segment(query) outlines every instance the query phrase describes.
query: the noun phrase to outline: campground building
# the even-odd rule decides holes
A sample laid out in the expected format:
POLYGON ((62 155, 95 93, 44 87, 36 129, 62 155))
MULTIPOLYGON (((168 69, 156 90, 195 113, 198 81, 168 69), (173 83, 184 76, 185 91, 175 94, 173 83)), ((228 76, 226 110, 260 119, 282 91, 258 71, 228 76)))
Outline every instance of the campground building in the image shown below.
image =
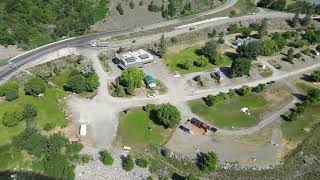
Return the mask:
POLYGON ((132 67, 132 66, 141 68, 145 65, 144 64, 150 63, 154 61, 154 56, 150 53, 142 49, 139 49, 139 50, 116 54, 115 58, 118 64, 118 65, 121 69, 125 69, 128 67, 132 67))

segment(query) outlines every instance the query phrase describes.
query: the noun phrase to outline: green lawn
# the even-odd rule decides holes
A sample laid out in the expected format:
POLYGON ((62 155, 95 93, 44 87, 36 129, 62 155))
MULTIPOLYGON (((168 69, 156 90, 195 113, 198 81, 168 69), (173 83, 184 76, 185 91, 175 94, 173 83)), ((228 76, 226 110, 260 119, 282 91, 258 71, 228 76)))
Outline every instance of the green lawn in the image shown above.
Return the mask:
POLYGON ((142 146, 150 144, 159 144, 163 143, 164 139, 164 134, 165 129, 162 127, 157 125, 152 122, 149 117, 149 113, 148 113, 144 111, 140 108, 136 108, 129 111, 128 114, 122 114, 120 120, 117 134, 118 138, 123 145, 130 146, 142 146))
POLYGON ((193 113, 197 114, 205 120, 220 128, 225 128, 229 129, 233 126, 234 128, 249 127, 254 125, 260 120, 260 116, 264 111, 267 106, 267 102, 265 100, 262 96, 248 95, 250 96, 238 96, 234 98, 227 100, 221 102, 213 106, 209 107, 205 103, 202 99, 194 100, 189 102, 189 105, 193 113), (239 110, 244 107, 248 107, 252 115, 249 116, 239 110))
MULTIPOLYGON (((189 70, 183 69, 179 66, 185 62, 185 61, 189 60, 196 61, 199 56, 196 52, 197 50, 201 48, 201 46, 200 45, 196 45, 182 50, 177 53, 169 54, 164 56, 164 61, 171 71, 180 73, 181 74, 191 73, 193 72, 202 71, 214 68, 216 66, 210 63, 205 67, 199 68, 201 67, 193 66, 189 70)), ((221 65, 227 65, 231 63, 232 62, 228 59, 221 65)))
MULTIPOLYGON (((59 106, 57 101, 57 97, 62 98, 66 94, 61 90, 51 88, 47 88, 43 98, 39 98, 25 95, 23 89, 20 89, 19 98, 11 102, 5 101, 0 102, 0 118, 2 119, 3 114, 8 110, 13 109, 22 110, 24 105, 27 103, 33 104, 38 110, 38 114, 35 120, 36 124, 41 128, 44 128, 47 124, 53 127, 58 126, 62 126, 66 124, 66 120, 62 111, 59 106)), ((0 145, 6 144, 10 141, 12 137, 19 134, 23 129, 23 123, 21 123, 15 127, 8 128, 4 126, 0 122, 0 145)))
POLYGON ((306 93, 310 90, 314 88, 310 86, 305 83, 301 82, 297 82, 299 83, 296 83, 296 86, 301 90, 306 93))
POLYGON ((313 127, 315 124, 320 122, 320 104, 316 105, 315 105, 307 109, 303 115, 297 118, 297 120, 290 122, 286 122, 286 121, 281 124, 281 128, 284 138, 290 141, 295 141, 300 140, 304 137, 306 136, 307 132, 306 130, 313 127))
MULTIPOLYGON (((281 128, 284 138, 290 141, 298 141, 302 139, 306 136, 307 132, 306 130, 313 127, 313 125, 320 122, 320 103, 316 105, 314 105, 311 107, 307 108, 303 115, 297 118, 297 120, 291 122, 287 122, 285 121, 281 124, 281 128)), ((305 83, 301 82, 300 82, 296 84, 296 85, 299 89, 306 93, 313 88, 305 83)))

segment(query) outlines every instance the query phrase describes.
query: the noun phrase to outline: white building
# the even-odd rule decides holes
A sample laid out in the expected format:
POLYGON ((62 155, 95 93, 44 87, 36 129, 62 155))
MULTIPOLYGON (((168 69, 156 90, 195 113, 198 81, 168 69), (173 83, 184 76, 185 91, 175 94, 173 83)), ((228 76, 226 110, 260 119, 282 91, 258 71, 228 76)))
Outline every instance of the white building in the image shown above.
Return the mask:
POLYGON ((86 136, 87 132, 87 125, 85 124, 81 124, 80 127, 80 131, 79 129, 80 133, 79 132, 80 136, 86 136))
POLYGON ((132 66, 143 67, 143 64, 146 64, 154 61, 154 56, 150 53, 142 49, 140 49, 136 51, 132 51, 124 53, 116 54, 116 56, 115 58, 119 61, 119 65, 123 68, 129 67, 132 66))

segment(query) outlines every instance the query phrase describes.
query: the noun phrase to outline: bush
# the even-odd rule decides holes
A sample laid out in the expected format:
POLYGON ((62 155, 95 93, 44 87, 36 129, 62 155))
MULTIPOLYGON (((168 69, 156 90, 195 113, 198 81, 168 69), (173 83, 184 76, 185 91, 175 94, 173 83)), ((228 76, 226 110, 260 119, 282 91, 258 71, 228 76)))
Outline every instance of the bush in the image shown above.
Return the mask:
POLYGON ((161 106, 157 112, 157 121, 158 123, 166 128, 172 128, 176 126, 180 121, 181 119, 181 115, 178 109, 174 106, 168 103, 161 105, 161 106))
POLYGON ((14 89, 18 91, 19 86, 17 82, 8 82, 2 85, 0 85, 0 97, 1 97, 5 96, 5 92, 9 90, 14 89))
POLYGON ((265 91, 266 85, 264 84, 259 84, 259 85, 253 88, 252 87, 252 91, 257 93, 261 93, 265 91))
POLYGON ((114 160, 111 154, 106 150, 101 152, 100 153, 100 161, 105 165, 111 165, 113 164, 114 160))
POLYGON ((143 110, 147 112, 150 112, 157 109, 155 108, 158 107, 154 104, 148 104, 145 106, 143 106, 143 110))
POLYGON ((279 51, 279 48, 276 41, 272 40, 264 40, 263 42, 262 40, 261 49, 260 51, 263 56, 269 56, 273 54, 274 53, 279 51))
POLYGON ((23 117, 21 112, 16 110, 11 110, 13 111, 8 111, 4 113, 2 119, 2 123, 4 126, 11 127, 16 126, 19 122, 23 120, 23 117))
POLYGON ((93 159, 92 158, 91 156, 86 154, 87 155, 82 155, 81 159, 82 163, 90 163, 88 162, 93 159))
POLYGON ((187 180, 198 180, 200 179, 195 176, 196 175, 191 174, 189 175, 184 179, 187 180))
POLYGON ((148 162, 147 159, 146 159, 142 157, 143 158, 140 158, 136 159, 136 165, 140 167, 145 168, 148 166, 148 162))
POLYGON ((31 119, 37 116, 37 111, 36 107, 31 104, 26 104, 24 107, 23 112, 22 110, 22 115, 24 119, 28 119, 31 118, 31 119))
POLYGON ((186 60, 182 65, 181 63, 181 68, 187 70, 191 69, 193 65, 193 61, 190 60, 186 60))
POLYGON ((310 76, 313 82, 320 82, 320 70, 316 70, 310 75, 312 76, 310 76))
POLYGON ((131 0, 129 3, 130 8, 133 9, 134 9, 135 5, 133 1, 131 0))
POLYGON ((116 10, 120 13, 118 14, 123 15, 124 13, 124 11, 122 7, 121 3, 118 3, 116 7, 116 10))
POLYGON ((161 153, 164 157, 169 158, 171 154, 171 151, 167 148, 163 148, 165 149, 162 149, 161 153))
POLYGON ((122 168, 126 171, 131 171, 133 169, 134 165, 134 163, 131 155, 130 154, 128 155, 127 156, 122 158, 122 168))
POLYGON ((5 99, 8 101, 12 101, 18 98, 19 94, 18 95, 18 90, 16 89, 10 89, 6 91, 5 94, 5 99))
POLYGON ((302 57, 302 55, 299 51, 299 53, 297 53, 293 56, 298 59, 302 57))
POLYGON ((40 78, 38 77, 34 77, 36 78, 33 78, 26 82, 24 86, 25 94, 28 95, 36 96, 40 94, 45 92, 46 86, 45 82, 40 78))
POLYGON ((320 51, 320 46, 319 44, 316 48, 317 51, 320 51))
POLYGON ((231 76, 234 77, 240 77, 244 75, 248 75, 250 74, 251 64, 251 59, 247 58, 238 58, 234 60, 233 61, 231 67, 231 76))
POLYGON ((200 165, 200 169, 207 172, 213 171, 217 169, 218 167, 218 156, 213 152, 207 152, 209 153, 205 153, 204 152, 203 157, 199 164, 200 165))
POLYGON ((147 179, 148 180, 153 180, 152 176, 148 176, 147 179))
POLYGON ((243 85, 239 90, 240 95, 243 96, 251 94, 252 90, 252 88, 246 85, 243 85))
POLYGON ((206 67, 208 64, 208 60, 205 56, 201 56, 198 58, 197 59, 195 62, 195 65, 199 67, 206 67))

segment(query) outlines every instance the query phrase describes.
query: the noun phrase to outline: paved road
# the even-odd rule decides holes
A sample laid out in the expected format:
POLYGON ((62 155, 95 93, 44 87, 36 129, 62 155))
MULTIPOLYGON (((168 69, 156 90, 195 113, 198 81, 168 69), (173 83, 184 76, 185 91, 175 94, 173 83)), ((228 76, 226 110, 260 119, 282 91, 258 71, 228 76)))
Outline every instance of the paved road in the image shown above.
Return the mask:
MULTIPOLYGON (((41 47, 31 51, 19 56, 12 58, 11 60, 14 64, 14 68, 11 68, 8 66, 0 71, 0 81, 8 77, 13 74, 18 69, 27 64, 48 54, 61 49, 69 47, 82 47, 87 48, 89 42, 96 39, 109 37, 127 34, 135 32, 141 32, 149 28, 140 29, 136 28, 137 29, 132 29, 113 32, 102 33, 87 35, 69 39, 64 41, 55 43, 41 47)), ((272 13, 267 13, 245 16, 227 19, 222 20, 198 25, 197 29, 201 29, 215 25, 217 26, 222 24, 235 22, 243 20, 268 18, 288 18, 293 16, 294 14, 274 12, 270 12, 272 13)), ((141 37, 136 43, 137 45, 146 43, 156 41, 160 38, 161 34, 157 34, 153 35, 141 37)), ((172 31, 166 33, 166 37, 170 37, 189 32, 189 28, 183 28, 179 29, 176 29, 172 31)), ((130 46, 132 42, 132 38, 127 40, 121 41, 115 44, 113 48, 116 48, 120 46, 130 46)), ((183 22, 188 20, 179 20, 183 22)))

